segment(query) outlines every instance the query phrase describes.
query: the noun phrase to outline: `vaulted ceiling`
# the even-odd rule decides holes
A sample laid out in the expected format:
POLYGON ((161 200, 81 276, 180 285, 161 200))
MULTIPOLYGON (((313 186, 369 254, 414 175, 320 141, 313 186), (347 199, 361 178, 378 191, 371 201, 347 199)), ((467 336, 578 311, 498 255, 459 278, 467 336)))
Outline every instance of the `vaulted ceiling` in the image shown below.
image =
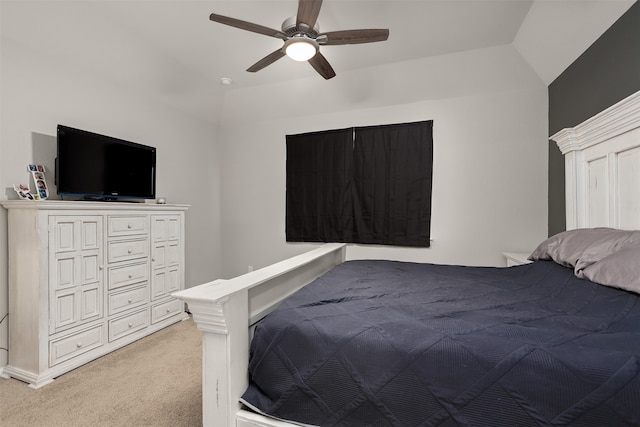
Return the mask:
MULTIPOLYGON (((163 96, 182 108, 202 117, 213 117, 220 108, 225 91, 298 79, 316 79, 318 85, 327 84, 309 65, 284 58, 257 73, 246 73, 245 69, 283 44, 280 40, 211 22, 207 17, 213 12, 278 29, 285 18, 296 15, 297 1, 243 0, 221 1, 193 0, 84 0, 2 0, 0 8, 2 39, 83 68, 131 88, 163 96), (223 86, 219 80, 224 77, 232 78, 231 86, 223 86)), ((366 0, 325 0, 318 21, 321 31, 364 28, 389 28, 389 41, 364 45, 326 46, 320 48, 340 78, 341 73, 356 69, 501 45, 513 45, 545 83, 550 83, 631 6, 635 0, 366 0)))

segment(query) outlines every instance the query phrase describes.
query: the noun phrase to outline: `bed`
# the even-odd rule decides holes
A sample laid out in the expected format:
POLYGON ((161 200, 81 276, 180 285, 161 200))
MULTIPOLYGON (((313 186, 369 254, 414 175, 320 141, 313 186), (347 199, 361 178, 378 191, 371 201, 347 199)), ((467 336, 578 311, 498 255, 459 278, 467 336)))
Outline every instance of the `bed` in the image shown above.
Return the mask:
POLYGON ((214 426, 385 425, 640 425, 640 303, 636 287, 640 232, 640 194, 640 93, 635 94, 575 127, 552 136, 566 157, 567 231, 544 242, 531 255, 533 263, 506 268, 450 266, 382 261, 345 261, 347 246, 328 243, 314 250, 230 280, 218 280, 176 293, 188 306, 203 337, 203 425, 214 426), (372 276, 394 281, 399 293, 392 293, 372 280, 372 276), (329 379, 319 373, 329 371, 329 379))

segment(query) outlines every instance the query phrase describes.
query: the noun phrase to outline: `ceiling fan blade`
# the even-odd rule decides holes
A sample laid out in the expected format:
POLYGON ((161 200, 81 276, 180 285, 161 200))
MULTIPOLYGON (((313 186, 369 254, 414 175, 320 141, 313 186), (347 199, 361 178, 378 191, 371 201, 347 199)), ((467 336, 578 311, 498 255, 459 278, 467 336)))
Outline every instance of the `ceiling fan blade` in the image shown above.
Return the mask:
POLYGON ((247 69, 246 71, 251 72, 256 72, 260 70, 273 63, 284 56, 285 54, 282 49, 278 49, 260 60, 247 69))
POLYGON ((278 30, 241 20, 212 13, 209 17, 212 21, 249 31, 285 40, 289 37, 286 34, 278 30))
POLYGON ((387 40, 389 35, 389 29, 357 29, 355 30, 347 30, 328 32, 319 34, 317 38, 318 43, 324 45, 336 45, 355 44, 377 42, 387 40))
POLYGON ((323 55, 318 51, 315 56, 308 60, 308 61, 312 66, 321 76, 327 80, 332 78, 336 76, 336 74, 332 67, 323 55))
POLYGON ((298 8, 296 24, 299 27, 301 23, 306 24, 311 29, 313 29, 316 23, 322 4, 322 0, 299 0, 298 4, 298 8))

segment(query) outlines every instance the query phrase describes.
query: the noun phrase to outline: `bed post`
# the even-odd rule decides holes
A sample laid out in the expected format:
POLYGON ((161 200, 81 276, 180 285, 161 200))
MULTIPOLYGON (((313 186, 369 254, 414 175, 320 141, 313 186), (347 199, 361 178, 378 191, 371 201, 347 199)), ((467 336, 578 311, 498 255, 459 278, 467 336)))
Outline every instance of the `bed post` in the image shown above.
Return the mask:
POLYGON ((172 295, 187 303, 197 328, 202 332, 202 388, 203 426, 235 427, 238 413, 242 411, 239 399, 248 386, 248 370, 250 335, 249 326, 257 322, 277 307, 282 300, 343 261, 345 257, 345 244, 329 243, 308 252, 228 280, 217 280, 177 292, 172 295))
MULTIPOLYGON (((235 426, 235 415, 240 408, 240 404, 237 399, 247 387, 246 374, 248 363, 248 344, 246 332, 248 328, 247 296, 247 290, 243 290, 214 302, 193 300, 187 301, 197 327, 202 333, 202 376, 203 426, 235 426), (245 377, 245 381, 239 380, 245 377)), ((220 280, 213 283, 221 284, 225 282, 220 280)))

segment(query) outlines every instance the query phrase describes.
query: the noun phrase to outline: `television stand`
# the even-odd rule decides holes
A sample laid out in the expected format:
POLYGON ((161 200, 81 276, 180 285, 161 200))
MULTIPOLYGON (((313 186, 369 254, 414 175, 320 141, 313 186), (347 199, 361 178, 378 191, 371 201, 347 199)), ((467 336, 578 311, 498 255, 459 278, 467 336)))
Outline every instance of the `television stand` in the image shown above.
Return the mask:
POLYGON ((31 388, 39 388, 66 372, 172 324, 187 318, 183 302, 172 297, 172 293, 184 288, 184 237, 186 205, 111 203, 94 203, 53 200, 35 201, 13 200, 0 202, 8 211, 9 276, 9 349, 9 361, 2 374, 27 382, 31 388))

